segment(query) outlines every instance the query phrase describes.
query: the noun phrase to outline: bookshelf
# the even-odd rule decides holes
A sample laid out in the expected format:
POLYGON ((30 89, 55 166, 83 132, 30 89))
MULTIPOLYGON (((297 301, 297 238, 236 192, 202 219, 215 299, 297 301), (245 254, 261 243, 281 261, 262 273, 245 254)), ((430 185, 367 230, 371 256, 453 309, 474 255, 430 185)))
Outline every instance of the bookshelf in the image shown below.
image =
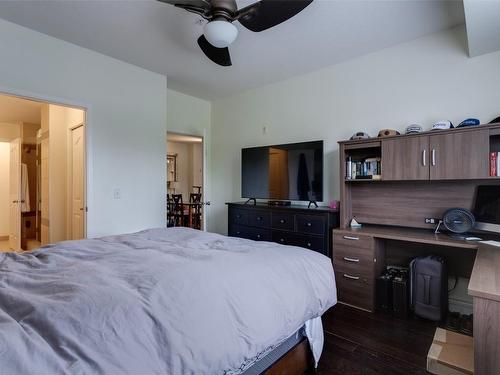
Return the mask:
POLYGON ((474 193, 477 185, 500 184, 500 176, 490 176, 490 152, 500 152, 500 123, 472 127, 426 132, 415 134, 339 142, 340 148, 341 214, 341 227, 346 228, 353 217, 364 223, 406 226, 431 229, 432 225, 425 224, 424 217, 440 217, 444 211, 454 205, 472 209, 474 193), (380 179, 366 179, 348 178, 347 161, 363 162, 374 158, 380 160, 380 179))

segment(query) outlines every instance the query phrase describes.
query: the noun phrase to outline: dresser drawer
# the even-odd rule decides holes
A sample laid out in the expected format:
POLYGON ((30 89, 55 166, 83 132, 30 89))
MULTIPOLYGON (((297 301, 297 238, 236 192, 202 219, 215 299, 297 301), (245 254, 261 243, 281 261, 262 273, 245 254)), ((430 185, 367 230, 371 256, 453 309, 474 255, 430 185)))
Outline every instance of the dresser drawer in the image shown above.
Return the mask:
POLYGON ((232 237, 246 238, 249 239, 252 235, 252 228, 246 226, 234 225, 230 225, 229 228, 228 235, 232 237))
POLYGON ((280 244, 287 245, 296 246, 296 241, 297 241, 296 237, 293 233, 277 231, 272 231, 272 241, 280 244))
POLYGON ((233 208, 229 210, 229 224, 246 225, 248 225, 249 221, 250 211, 246 210, 236 209, 233 208))
POLYGON ((249 233, 249 239, 255 240, 258 241, 271 241, 271 231, 266 229, 260 228, 251 228, 251 230, 249 233))
POLYGON ((262 211, 254 211, 256 212, 251 212, 249 216, 249 225, 257 227, 263 227, 267 228, 270 227, 271 219, 271 214, 270 212, 262 211))
POLYGON ((299 214, 295 215, 296 221, 296 227, 298 232, 302 232, 312 234, 322 235, 325 231, 325 218, 320 216, 314 215, 310 215, 299 214))
POLYGON ((322 237, 307 236, 298 234, 294 242, 296 246, 302 247, 327 255, 327 250, 326 250, 324 238, 322 237))
POLYGON ((334 233, 333 237, 333 241, 334 253, 335 251, 335 247, 340 247, 347 248, 354 247, 360 249, 367 249, 373 251, 374 247, 374 238, 370 236, 353 234, 346 234, 334 233))
POLYGON ((372 311, 374 304, 374 287, 373 280, 369 278, 366 278, 361 275, 341 267, 334 267, 337 289, 337 294, 339 302, 345 303, 365 310, 372 311))
POLYGON ((294 216, 293 214, 277 212, 273 212, 272 215, 272 227, 278 229, 282 229, 293 230, 294 228, 294 216))

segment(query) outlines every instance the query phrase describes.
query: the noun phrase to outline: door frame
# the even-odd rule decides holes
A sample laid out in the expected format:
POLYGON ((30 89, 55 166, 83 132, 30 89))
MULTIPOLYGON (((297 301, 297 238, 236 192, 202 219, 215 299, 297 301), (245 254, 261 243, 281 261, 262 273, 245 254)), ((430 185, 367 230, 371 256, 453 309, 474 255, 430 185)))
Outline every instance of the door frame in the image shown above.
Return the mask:
MULTIPOLYGON (((204 128, 202 136, 196 132, 190 134, 182 131, 171 130, 167 130, 166 135, 166 139, 165 144, 166 154, 168 154, 168 148, 167 143, 169 134, 174 135, 185 136, 192 137, 201 138, 202 142, 202 180, 203 202, 209 202, 207 192, 207 156, 206 131, 204 128)), ((207 232, 207 224, 208 212, 210 205, 204 205, 202 212, 203 217, 202 218, 203 227, 202 230, 207 232)), ((167 194, 168 192, 167 188, 166 190, 167 194)))
POLYGON ((4 95, 11 96, 27 100, 79 109, 84 110, 84 123, 85 127, 84 138, 84 153, 85 151, 84 160, 84 189, 85 193, 84 196, 86 211, 85 209, 84 224, 84 238, 87 238, 88 218, 88 208, 91 204, 90 199, 92 196, 90 188, 92 186, 93 164, 93 155, 92 150, 93 146, 92 139, 92 126, 93 122, 92 118, 93 114, 92 106, 87 103, 76 101, 72 99, 62 98, 33 92, 26 90, 21 90, 3 86, 0 86, 0 95, 4 95))

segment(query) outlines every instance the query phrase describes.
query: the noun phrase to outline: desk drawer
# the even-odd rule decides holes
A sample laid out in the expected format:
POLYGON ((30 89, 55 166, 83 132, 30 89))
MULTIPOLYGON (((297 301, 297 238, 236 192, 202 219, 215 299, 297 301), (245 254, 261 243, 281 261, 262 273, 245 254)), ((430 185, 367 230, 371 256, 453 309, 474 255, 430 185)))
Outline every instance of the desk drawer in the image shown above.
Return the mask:
POLYGON ((272 215, 272 227, 278 229, 282 229, 293 230, 294 228, 294 216, 293 214, 277 212, 273 212, 272 215))
POLYGON ((338 267, 334 267, 336 277, 337 293, 339 302, 341 302, 363 309, 370 311, 373 311, 374 297, 374 285, 372 279, 364 277, 358 273, 352 272, 345 268, 337 266, 338 267))
POLYGON ((324 234, 325 230, 325 218, 320 216, 315 215, 311 215, 297 214, 296 217, 297 231, 306 233, 311 234, 315 234, 320 235, 324 234))
POLYGON ((350 274, 363 277, 363 278, 372 280, 373 283, 375 268, 372 256, 369 258, 364 257, 342 256, 334 255, 333 259, 334 269, 337 268, 341 269, 350 274))
POLYGON ((257 227, 262 227, 266 228, 270 227, 271 219, 271 214, 270 212, 262 211, 254 211, 256 212, 251 212, 249 216, 249 225, 257 227))
POLYGON ((335 247, 353 248, 373 250, 374 248, 374 238, 370 236, 353 234, 346 234, 334 233, 333 237, 333 241, 334 253, 335 251, 335 247))
POLYGON ((229 224, 246 225, 250 224, 249 223, 249 219, 250 211, 246 210, 237 209, 231 208, 229 211, 229 224))

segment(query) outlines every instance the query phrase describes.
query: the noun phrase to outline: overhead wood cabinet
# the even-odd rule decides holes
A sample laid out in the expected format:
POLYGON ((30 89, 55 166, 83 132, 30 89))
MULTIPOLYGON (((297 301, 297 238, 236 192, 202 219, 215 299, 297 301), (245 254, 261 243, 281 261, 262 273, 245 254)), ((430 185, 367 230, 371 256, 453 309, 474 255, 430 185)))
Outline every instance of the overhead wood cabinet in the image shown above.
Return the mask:
POLYGON ((436 180, 465 179, 477 179, 488 178, 489 174, 489 133, 488 129, 483 129, 472 132, 463 132, 439 134, 429 136, 430 161, 430 180, 436 180))
POLYGON ((477 179, 489 178, 489 133, 488 128, 471 132, 448 132, 441 134, 404 137, 386 139, 382 140, 382 179, 386 181, 421 180, 444 180, 477 179))
POLYGON ((382 173, 382 179, 387 181, 412 180, 429 180, 429 163, 428 159, 429 147, 429 136, 419 136, 417 137, 397 138, 387 139, 382 141, 382 162, 383 166, 382 173))

